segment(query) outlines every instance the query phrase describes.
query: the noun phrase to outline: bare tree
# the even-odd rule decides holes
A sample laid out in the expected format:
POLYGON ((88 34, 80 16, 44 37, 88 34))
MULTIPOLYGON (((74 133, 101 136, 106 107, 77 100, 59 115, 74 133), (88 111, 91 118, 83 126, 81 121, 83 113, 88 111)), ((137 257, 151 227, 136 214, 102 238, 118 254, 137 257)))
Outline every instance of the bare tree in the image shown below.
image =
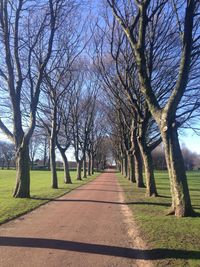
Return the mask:
POLYGON ((121 6, 117 1, 111 0, 107 0, 117 20, 123 29, 130 43, 137 66, 137 71, 140 85, 140 89, 146 99, 150 112, 158 124, 165 150, 165 154, 170 180, 172 196, 172 205, 170 213, 175 213, 176 216, 188 216, 193 215, 193 211, 190 198, 183 159, 179 143, 177 131, 179 124, 176 118, 176 113, 179 105, 187 92, 187 87, 191 69, 198 51, 199 33, 198 28, 199 18, 199 5, 198 1, 185 1, 182 6, 178 1, 173 1, 173 5, 168 1, 131 1, 128 3, 123 2, 121 6), (165 64, 170 66, 169 70, 175 73, 171 81, 172 86, 171 91, 165 98, 164 103, 160 101, 162 95, 155 91, 154 82, 161 73, 165 64), (158 65, 157 58, 162 59, 158 65), (174 43, 178 44, 174 50, 174 43), (195 51, 193 56, 193 48, 195 51))
POLYGON ((12 161, 13 162, 15 158, 15 148, 13 144, 12 143, 4 142, 0 142, 0 150, 2 165, 2 169, 4 169, 6 163, 7 170, 8 169, 10 169, 10 165, 12 161))
POLYGON ((71 89, 76 78, 77 67, 76 64, 80 55, 83 51, 87 42, 83 42, 84 36, 82 32, 82 22, 80 23, 81 15, 79 11, 81 6, 80 2, 74 0, 68 3, 66 12, 67 14, 65 22, 62 23, 62 27, 60 27, 56 34, 56 44, 54 44, 54 50, 48 64, 44 74, 43 93, 44 98, 40 104, 40 109, 43 113, 40 118, 42 121, 49 134, 50 150, 50 161, 52 176, 52 188, 58 188, 58 182, 56 168, 56 145, 59 150, 63 159, 64 169, 64 180, 67 184, 72 182, 70 177, 67 158, 65 154, 71 143, 70 139, 71 137, 70 124, 69 126, 70 109, 72 105, 70 96, 72 91, 71 89))
POLYGON ((73 92, 71 90, 63 99, 63 105, 61 105, 58 116, 58 121, 57 123, 58 127, 56 140, 56 144, 59 151, 62 157, 64 169, 64 182, 68 184, 72 183, 70 174, 69 169, 68 158, 67 160, 66 152, 72 144, 72 126, 70 120, 71 114, 71 110, 73 105, 71 95, 72 97, 73 92))
POLYGON ((30 160, 31 168, 33 171, 34 167, 34 163, 35 157, 38 151, 39 151, 39 147, 41 143, 41 141, 37 133, 36 133, 34 134, 33 134, 30 140, 29 145, 29 150, 30 160))
POLYGON ((89 143, 90 134, 92 129, 93 123, 94 110, 96 101, 96 85, 92 81, 84 82, 86 73, 83 72, 78 75, 77 80, 74 85, 74 92, 77 92, 74 96, 72 111, 71 117, 72 125, 72 137, 73 141, 72 143, 74 148, 77 165, 77 179, 81 181, 81 174, 82 164, 84 163, 83 170, 84 168, 84 173, 83 177, 85 178, 87 177, 86 166, 86 155, 89 143))
POLYGON ((9 99, 6 104, 4 112, 10 111, 13 115, 9 120, 5 118, 0 120, 0 127, 10 140, 15 143, 16 149, 16 168, 17 170, 16 185, 13 196, 22 198, 30 196, 30 183, 29 160, 29 143, 35 127, 36 119, 36 114, 44 71, 51 56, 55 32, 58 27, 61 19, 63 6, 65 1, 56 1, 50 0, 35 4, 34 2, 22 0, 17 1, 6 1, 2 0, 0 3, 0 35, 1 55, 2 61, 0 71, 1 78, 3 79, 3 98, 9 99), (11 131, 9 126, 10 120, 13 125, 13 131, 11 131))

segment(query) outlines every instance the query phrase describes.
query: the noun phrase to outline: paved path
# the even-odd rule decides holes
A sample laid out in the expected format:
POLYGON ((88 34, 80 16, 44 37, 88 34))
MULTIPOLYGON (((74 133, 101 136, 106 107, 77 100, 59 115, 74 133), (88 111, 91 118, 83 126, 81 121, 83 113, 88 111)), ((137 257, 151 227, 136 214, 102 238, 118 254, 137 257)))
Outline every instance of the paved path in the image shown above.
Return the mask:
POLYGON ((126 205, 123 205, 123 197, 122 190, 118 183, 114 173, 107 172, 101 175, 96 179, 88 184, 81 187, 58 199, 50 202, 30 213, 5 224, 0 227, 0 267, 63 267, 67 266, 78 267, 108 267, 117 266, 121 267, 136 266, 150 266, 150 263, 144 260, 144 255, 141 249, 143 246, 138 235, 134 230, 134 225, 131 226, 130 213, 126 205))

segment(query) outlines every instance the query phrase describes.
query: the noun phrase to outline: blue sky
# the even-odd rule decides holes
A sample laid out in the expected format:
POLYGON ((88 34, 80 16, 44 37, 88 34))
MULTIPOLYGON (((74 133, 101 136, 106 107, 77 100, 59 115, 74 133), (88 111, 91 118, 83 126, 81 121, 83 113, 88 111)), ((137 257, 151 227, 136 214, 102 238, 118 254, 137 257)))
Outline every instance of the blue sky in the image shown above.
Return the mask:
POLYGON ((181 144, 185 144, 186 147, 192 151, 197 153, 200 154, 200 136, 199 136, 193 132, 194 131, 187 129, 189 130, 185 130, 183 134, 182 132, 179 136, 180 142, 181 144))
MULTIPOLYGON (((185 130, 184 133, 182 131, 179 135, 179 138, 181 145, 185 145, 188 149, 199 154, 200 156, 200 136, 199 136, 193 132, 194 131, 187 129, 189 130, 185 130)), ((69 149, 71 150, 67 151, 67 155, 69 160, 74 160, 74 154, 73 149, 69 149)), ((8 141, 6 137, 0 132, 0 140, 3 141, 8 141)), ((58 152, 57 156, 59 161, 61 158, 58 152)))

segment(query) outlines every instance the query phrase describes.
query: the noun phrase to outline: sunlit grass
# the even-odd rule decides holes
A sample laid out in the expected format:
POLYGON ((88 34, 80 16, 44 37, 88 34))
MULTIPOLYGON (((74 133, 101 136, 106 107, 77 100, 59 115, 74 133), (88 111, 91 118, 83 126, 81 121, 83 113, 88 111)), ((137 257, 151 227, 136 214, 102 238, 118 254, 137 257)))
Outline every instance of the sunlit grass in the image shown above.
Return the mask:
POLYGON ((194 209, 197 213, 197 217, 191 218, 176 218, 173 216, 165 216, 167 209, 170 207, 171 201, 169 186, 169 181, 167 172, 155 172, 157 186, 160 197, 152 198, 145 197, 145 189, 138 189, 135 184, 132 184, 126 179, 119 174, 118 175, 120 183, 124 189, 126 201, 129 205, 140 228, 143 239, 146 240, 150 248, 155 249, 171 249, 173 256, 169 256, 166 251, 166 256, 162 259, 158 261, 154 261, 155 266, 200 266, 200 172, 188 172, 188 180, 192 202, 194 209), (190 251, 187 253, 184 251, 190 251))
POLYGON ((31 199, 25 199, 13 198, 12 195, 15 183, 15 174, 16 174, 15 170, 0 170, 0 223, 4 222, 19 215, 27 212, 48 201, 44 198, 55 198, 64 194, 79 186, 88 182, 95 178, 99 174, 97 173, 89 178, 85 179, 82 181, 77 181, 75 177, 76 177, 76 171, 71 171, 72 180, 73 184, 68 185, 63 182, 63 172, 58 170, 58 177, 59 189, 51 189, 51 171, 31 171, 31 199))

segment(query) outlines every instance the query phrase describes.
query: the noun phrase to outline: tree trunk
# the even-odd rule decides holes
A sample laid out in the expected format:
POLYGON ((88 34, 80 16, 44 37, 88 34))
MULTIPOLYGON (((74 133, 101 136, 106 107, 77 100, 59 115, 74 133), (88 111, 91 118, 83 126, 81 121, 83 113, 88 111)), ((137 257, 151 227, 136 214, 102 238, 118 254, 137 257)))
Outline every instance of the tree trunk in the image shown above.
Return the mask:
POLYGON ((10 165, 11 161, 7 161, 7 170, 11 169, 10 168, 10 165))
POLYGON ((84 156, 83 161, 83 178, 87 178, 87 169, 86 156, 84 156))
POLYGON ((91 157, 91 173, 93 176, 94 172, 94 156, 92 152, 91 157))
POLYGON ((31 160, 31 170, 35 169, 34 168, 34 160, 31 160))
POLYGON ((138 188, 145 188, 145 186, 143 180, 143 174, 142 165, 142 161, 140 153, 140 151, 138 150, 134 152, 134 161, 135 171, 135 175, 136 183, 138 188))
POLYGON ((57 171, 56 170, 56 159, 55 146, 55 142, 54 138, 51 138, 50 141, 50 165, 52 176, 52 188, 57 189, 58 187, 57 171))
POLYGON ((122 164, 121 160, 118 160, 117 163, 117 168, 121 174, 122 168, 122 164))
POLYGON ((81 161, 77 161, 77 180, 82 180, 81 176, 82 162, 81 161))
POLYGON ((138 140, 138 142, 144 165, 144 168, 146 180, 146 195, 150 197, 154 197, 158 196, 156 186, 154 174, 153 162, 152 159, 151 152, 146 145, 145 143, 144 145, 145 140, 138 140))
POLYGON ((128 179, 132 182, 136 182, 135 178, 134 163, 134 159, 132 154, 128 151, 127 154, 128 170, 128 179))
POLYGON ((179 217, 183 217, 190 216, 194 215, 194 212, 192 208, 189 191, 183 158, 179 142, 178 135, 176 127, 170 126, 172 127, 165 127, 161 129, 161 134, 164 146, 165 154, 167 165, 170 181, 172 197, 172 207, 171 214, 175 213, 174 214, 179 217))
POLYGON ((129 180, 134 183, 136 182, 135 175, 134 161, 134 157, 133 155, 129 153, 128 159, 129 165, 129 172, 130 172, 129 176, 129 180))
POLYGON ((100 162, 96 161, 96 171, 99 172, 99 163, 100 162))
POLYGON ((124 177, 128 177, 128 163, 127 165, 128 161, 127 163, 127 157, 124 153, 123 162, 123 175, 124 177))
POLYGON ((88 176, 91 176, 91 155, 89 151, 88 156, 88 173, 87 171, 88 176))
POLYGON ((46 166, 47 156, 47 141, 48 143, 47 138, 45 138, 44 150, 44 154, 43 165, 46 166))
POLYGON ((17 170, 16 177, 16 184, 13 195, 16 198, 29 198, 30 196, 30 168, 29 149, 29 145, 25 144, 19 148, 16 154, 16 172, 17 170))
POLYGON ((129 153, 129 151, 127 151, 126 155, 127 153, 127 177, 129 181, 131 178, 131 161, 129 153))
POLYGON ((123 176, 124 172, 124 163, 123 156, 121 156, 121 173, 123 176))
POLYGON ((47 168, 50 172, 51 169, 50 162, 50 150, 49 153, 48 164, 47 168))
POLYGON ((67 184, 72 184, 71 178, 69 170, 69 166, 67 157, 65 153, 65 150, 59 149, 60 152, 62 157, 64 170, 64 183, 67 184))

